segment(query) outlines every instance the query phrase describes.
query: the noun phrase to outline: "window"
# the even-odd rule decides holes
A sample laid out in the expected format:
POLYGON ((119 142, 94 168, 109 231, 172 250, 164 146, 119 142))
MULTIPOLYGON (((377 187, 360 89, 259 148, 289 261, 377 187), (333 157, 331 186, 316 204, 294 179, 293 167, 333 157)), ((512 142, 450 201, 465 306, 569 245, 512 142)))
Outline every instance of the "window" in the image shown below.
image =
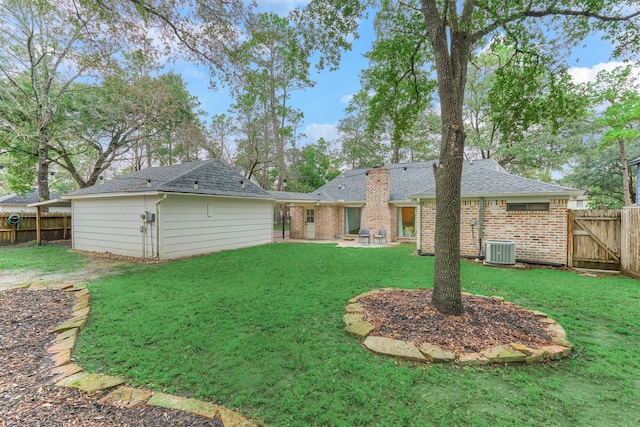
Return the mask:
POLYGON ((398 237, 415 237, 416 230, 415 225, 416 207, 401 207, 397 209, 397 233, 398 237))
POLYGON ((345 207, 345 234, 358 234, 360 229, 361 223, 361 207, 345 207))
POLYGON ((580 208, 584 207, 584 201, 582 200, 577 200, 576 203, 576 207, 580 208))
POLYGON ((313 224, 315 221, 315 209, 306 209, 306 223, 309 224, 313 224))
POLYGON ((549 211, 549 203, 507 203, 507 211, 549 211))

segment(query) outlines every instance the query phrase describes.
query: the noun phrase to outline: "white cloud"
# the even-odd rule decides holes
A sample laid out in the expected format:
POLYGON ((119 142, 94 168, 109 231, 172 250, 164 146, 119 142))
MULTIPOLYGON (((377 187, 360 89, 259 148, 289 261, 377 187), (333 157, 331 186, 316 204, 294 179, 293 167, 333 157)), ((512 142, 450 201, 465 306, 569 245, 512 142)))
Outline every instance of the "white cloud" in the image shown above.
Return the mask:
POLYGON ((318 139, 322 138, 329 143, 337 138, 338 132, 336 125, 332 124, 322 124, 314 123, 309 125, 305 128, 303 132, 307 137, 302 141, 302 145, 306 145, 312 143, 316 143, 318 139))
POLYGON ((344 104, 349 104, 353 98, 354 96, 354 94, 347 94, 342 96, 341 95, 340 102, 344 104))
POLYGON ((596 76, 600 71, 605 70, 610 71, 619 66, 624 65, 624 62, 620 62, 612 61, 614 62, 602 63, 597 64, 592 67, 573 67, 569 69, 569 73, 572 77, 574 83, 582 83, 591 82, 595 81, 596 76))
POLYGON ((298 7, 302 7, 306 6, 309 2, 309 0, 261 0, 258 5, 258 10, 264 12, 269 12, 280 13, 285 14, 294 9, 298 7))
POLYGON ((204 68, 197 68, 190 64, 188 65, 185 64, 185 68, 181 71, 181 75, 187 80, 194 80, 209 81, 209 74, 205 72, 204 68))

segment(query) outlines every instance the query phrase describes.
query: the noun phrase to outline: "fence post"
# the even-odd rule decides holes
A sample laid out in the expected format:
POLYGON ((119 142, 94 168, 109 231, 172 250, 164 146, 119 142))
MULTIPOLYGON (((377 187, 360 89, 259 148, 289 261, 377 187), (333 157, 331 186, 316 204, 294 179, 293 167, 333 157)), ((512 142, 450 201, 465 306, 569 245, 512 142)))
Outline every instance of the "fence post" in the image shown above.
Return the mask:
POLYGON ((14 224, 11 231, 11 243, 15 245, 17 240, 17 229, 18 225, 16 224, 14 224))
POLYGON ((36 235, 37 245, 40 246, 41 244, 41 207, 37 205, 36 210, 36 235))
POLYGON ((568 222, 567 227, 567 263, 568 267, 573 268, 573 263, 574 241, 574 235, 573 237, 574 230, 574 222, 572 210, 567 210, 568 215, 567 218, 568 222))

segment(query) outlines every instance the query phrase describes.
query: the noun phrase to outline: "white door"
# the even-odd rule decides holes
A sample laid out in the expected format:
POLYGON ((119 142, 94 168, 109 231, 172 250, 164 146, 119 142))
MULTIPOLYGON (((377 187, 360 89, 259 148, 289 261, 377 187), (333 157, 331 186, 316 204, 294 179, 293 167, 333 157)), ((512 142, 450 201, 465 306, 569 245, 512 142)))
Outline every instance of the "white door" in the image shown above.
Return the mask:
POLYGON ((315 209, 306 209, 305 222, 305 239, 315 239, 315 209))

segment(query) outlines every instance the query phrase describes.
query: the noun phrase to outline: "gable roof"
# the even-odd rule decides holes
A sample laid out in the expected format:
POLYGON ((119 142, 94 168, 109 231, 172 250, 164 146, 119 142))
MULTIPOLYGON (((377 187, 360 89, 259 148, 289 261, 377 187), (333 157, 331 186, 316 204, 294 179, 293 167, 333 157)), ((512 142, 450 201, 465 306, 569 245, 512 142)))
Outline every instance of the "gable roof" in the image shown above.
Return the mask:
POLYGON ((218 158, 202 161, 148 168, 89 187, 72 192, 62 196, 70 199, 94 195, 110 195, 144 193, 152 192, 215 195, 252 198, 273 198, 270 194, 218 158))
MULTIPOLYGON (((383 167, 389 170, 390 194, 389 201, 409 201, 411 195, 418 193, 422 189, 436 185, 433 173, 433 161, 424 161, 422 162, 388 164, 383 167)), ((331 181, 310 194, 318 201, 329 202, 362 203, 366 201, 366 172, 372 168, 362 168, 346 171, 331 181)), ((463 171, 474 170, 495 170, 502 173, 507 173, 498 163, 491 159, 464 162, 463 171)))
MULTIPOLYGON (((584 193, 583 191, 513 175, 508 173, 485 169, 477 169, 471 170, 463 171, 461 182, 461 197, 489 197, 501 195, 506 196, 559 196, 580 195, 584 193)), ((414 198, 434 198, 436 193, 435 185, 434 185, 410 197, 414 198)))
MULTIPOLYGON (((557 195, 582 194, 582 191, 545 183, 509 174, 499 163, 492 159, 480 159, 482 160, 464 161, 463 166, 461 187, 462 197, 474 197, 505 195, 557 195)), ((346 171, 325 185, 310 193, 292 193, 270 192, 277 200, 301 202, 310 201, 328 203, 366 203, 366 172, 372 168, 362 168, 346 171)), ((433 170, 434 160, 409 163, 388 164, 383 167, 389 170, 390 193, 389 202, 402 202, 417 198, 428 198, 435 197, 435 181, 433 170)))
MULTIPOLYGON (((22 195, 12 194, 4 196, 0 196, 0 204, 5 205, 27 205, 33 203, 40 202, 38 190, 33 190, 32 192, 26 193, 22 195)), ((49 192, 51 200, 60 198, 59 194, 53 192, 49 192)))

